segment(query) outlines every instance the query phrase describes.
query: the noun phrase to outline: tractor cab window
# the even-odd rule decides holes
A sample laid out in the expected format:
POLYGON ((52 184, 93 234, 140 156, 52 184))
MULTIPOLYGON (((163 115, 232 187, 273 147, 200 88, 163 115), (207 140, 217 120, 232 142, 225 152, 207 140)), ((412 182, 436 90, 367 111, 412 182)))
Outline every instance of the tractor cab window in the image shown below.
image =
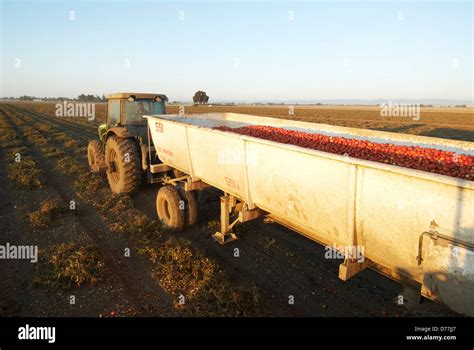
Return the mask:
POLYGON ((124 101, 124 125, 146 125, 146 119, 142 117, 145 115, 149 115, 164 114, 164 104, 160 101, 158 102, 150 100, 140 100, 132 102, 124 101))
POLYGON ((109 100, 108 103, 108 123, 107 121, 108 126, 112 126, 115 125, 120 122, 120 101, 118 100, 109 100))

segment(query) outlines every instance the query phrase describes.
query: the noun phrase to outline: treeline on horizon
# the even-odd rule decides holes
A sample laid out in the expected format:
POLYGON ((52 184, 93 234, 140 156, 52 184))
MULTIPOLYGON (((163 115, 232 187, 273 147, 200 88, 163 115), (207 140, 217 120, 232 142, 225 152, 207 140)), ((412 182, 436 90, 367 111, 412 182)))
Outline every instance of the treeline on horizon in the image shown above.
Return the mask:
POLYGON ((70 101, 93 102, 105 102, 106 98, 104 94, 102 96, 89 94, 90 95, 82 94, 76 98, 62 97, 42 97, 28 96, 26 95, 18 97, 2 97, 2 99, 8 100, 31 101, 39 101, 37 100, 46 101, 62 101, 66 100, 70 101))

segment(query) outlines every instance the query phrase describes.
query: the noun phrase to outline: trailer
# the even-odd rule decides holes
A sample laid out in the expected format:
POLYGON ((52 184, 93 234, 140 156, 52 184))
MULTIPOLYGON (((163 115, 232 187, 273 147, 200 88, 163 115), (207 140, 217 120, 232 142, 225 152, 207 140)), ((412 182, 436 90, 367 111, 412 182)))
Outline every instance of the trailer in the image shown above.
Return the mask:
MULTIPOLYGON (((329 153, 214 129, 223 126, 234 128, 249 125, 264 125, 287 129, 370 140, 375 142, 414 145, 453 151, 463 154, 474 155, 474 143, 287 120, 230 113, 146 116, 150 135, 154 146, 148 150, 155 152, 161 163, 149 166, 152 173, 165 173, 174 168, 176 176, 166 177, 166 184, 176 186, 187 193, 210 186, 221 190, 221 229, 213 236, 221 245, 237 238, 231 229, 237 224, 263 216, 268 220, 279 223, 317 242, 345 254, 345 258, 339 269, 339 278, 347 280, 366 268, 371 268, 415 290, 417 294, 442 303, 459 313, 474 316, 474 181, 466 180, 329 153), (349 247, 363 252, 363 259, 350 253, 349 247)), ((160 219, 170 219, 169 207, 176 198, 158 193, 157 208, 160 219)), ((186 213, 187 217, 197 210, 193 201, 191 213, 186 213)), ((179 216, 175 222, 186 220, 179 216)))

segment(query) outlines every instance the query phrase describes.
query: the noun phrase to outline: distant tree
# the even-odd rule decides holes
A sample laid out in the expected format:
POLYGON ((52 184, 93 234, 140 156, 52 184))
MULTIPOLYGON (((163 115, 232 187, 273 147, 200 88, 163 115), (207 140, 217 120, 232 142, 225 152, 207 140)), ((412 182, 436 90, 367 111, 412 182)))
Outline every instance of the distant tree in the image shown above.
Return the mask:
POLYGON ((77 97, 77 99, 78 101, 83 102, 98 102, 102 101, 101 97, 99 95, 95 95, 89 94, 87 95, 83 94, 82 94, 77 97))
POLYGON ((208 103, 209 99, 209 97, 206 93, 206 92, 200 90, 196 92, 193 97, 193 102, 196 103, 203 104, 208 103))

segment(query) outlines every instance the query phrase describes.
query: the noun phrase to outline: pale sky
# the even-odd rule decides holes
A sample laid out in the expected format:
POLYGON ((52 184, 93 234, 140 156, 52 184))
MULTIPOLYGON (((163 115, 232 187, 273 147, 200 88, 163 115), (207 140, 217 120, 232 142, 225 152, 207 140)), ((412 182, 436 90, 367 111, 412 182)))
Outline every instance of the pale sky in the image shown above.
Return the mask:
POLYGON ((249 2, 177 2, 149 1, 145 2, 77 1, 9 1, 1 0, 1 96, 18 96, 22 95, 75 97, 82 93, 100 94, 121 91, 135 91, 165 93, 173 100, 190 100, 196 90, 203 89, 213 100, 274 100, 317 99, 435 98, 465 100, 473 100, 473 43, 473 2, 399 2, 395 1, 385 2, 292 2, 280 1, 253 3, 249 2))

